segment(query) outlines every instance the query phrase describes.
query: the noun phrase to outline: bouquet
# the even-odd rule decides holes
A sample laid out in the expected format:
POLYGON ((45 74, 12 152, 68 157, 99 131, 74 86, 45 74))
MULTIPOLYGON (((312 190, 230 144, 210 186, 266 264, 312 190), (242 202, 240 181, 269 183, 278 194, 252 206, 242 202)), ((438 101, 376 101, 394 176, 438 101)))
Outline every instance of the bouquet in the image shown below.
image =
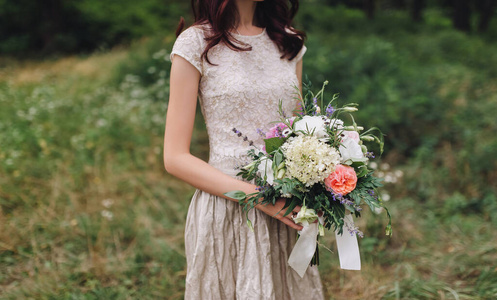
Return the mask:
MULTIPOLYGON (((241 191, 232 191, 224 194, 229 197, 238 200, 246 213, 248 226, 253 230, 252 224, 248 217, 248 212, 259 204, 274 204, 278 198, 286 198, 285 215, 289 214, 298 205, 302 208, 292 220, 303 226, 296 244, 289 258, 289 264, 302 276, 309 265, 319 264, 318 237, 323 236, 325 228, 336 232, 339 255, 342 269, 360 269, 360 261, 356 235, 363 237, 363 233, 353 224, 352 215, 359 217, 364 203, 373 211, 384 207, 389 220, 386 230, 386 235, 391 235, 391 220, 389 212, 384 206, 377 190, 382 185, 381 181, 368 166, 369 159, 374 158, 373 152, 368 151, 366 142, 376 143, 381 156, 384 144, 382 132, 376 126, 367 130, 357 125, 352 114, 358 110, 357 104, 351 103, 337 107, 338 94, 334 94, 328 102, 324 98, 325 81, 320 91, 316 94, 312 93, 310 84, 304 85, 307 91, 303 96, 296 87, 299 106, 294 117, 285 117, 280 100, 279 110, 280 120, 276 120, 269 132, 264 133, 264 149, 249 149, 248 154, 251 161, 248 165, 241 167, 238 175, 247 180, 253 180, 258 187, 256 193, 246 194, 241 191), (344 234, 345 229, 349 234, 344 234)), ((234 128, 235 133, 240 133, 234 128)))

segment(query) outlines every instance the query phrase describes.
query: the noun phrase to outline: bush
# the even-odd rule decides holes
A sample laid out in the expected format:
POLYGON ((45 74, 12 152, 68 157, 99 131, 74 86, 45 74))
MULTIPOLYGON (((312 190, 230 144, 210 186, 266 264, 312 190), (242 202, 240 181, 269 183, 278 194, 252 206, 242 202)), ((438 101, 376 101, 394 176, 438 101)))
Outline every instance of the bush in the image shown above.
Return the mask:
POLYGON ((143 36, 159 34, 174 30, 181 14, 188 10, 188 3, 181 1, 169 1, 165 3, 161 0, 150 0, 138 1, 126 0, 117 2, 108 0, 96 0, 64 1, 60 0, 38 1, 20 0, 22 1, 0 1, 0 53, 14 55, 29 54, 33 56, 41 56, 49 54, 83 52, 92 51, 96 49, 109 48, 119 44, 126 43, 143 36))

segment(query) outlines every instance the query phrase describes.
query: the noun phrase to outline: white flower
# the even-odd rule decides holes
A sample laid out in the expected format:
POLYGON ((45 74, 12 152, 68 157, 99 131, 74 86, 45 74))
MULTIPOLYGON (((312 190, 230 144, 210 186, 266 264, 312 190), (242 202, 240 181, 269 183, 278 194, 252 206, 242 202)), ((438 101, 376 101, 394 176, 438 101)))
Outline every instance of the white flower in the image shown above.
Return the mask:
POLYGON ((339 147, 339 150, 342 158, 342 162, 345 162, 349 160, 354 161, 367 161, 367 158, 365 158, 363 153, 361 147, 355 139, 348 136, 344 136, 339 147))
POLYGON ((113 213, 110 211, 106 210, 102 210, 101 213, 102 217, 106 218, 108 220, 112 220, 113 218, 113 213))
POLYGON ((344 122, 342 120, 334 118, 335 119, 331 119, 329 120, 330 124, 330 127, 332 127, 336 129, 340 130, 344 128, 344 122))
POLYGON ((315 136, 319 138, 323 138, 328 137, 325 128, 325 120, 320 116, 304 116, 301 120, 297 121, 294 125, 294 129, 299 136, 303 133, 298 131, 303 131, 304 133, 311 134, 311 133, 315 136))
POLYGON ((102 201, 102 205, 107 208, 109 208, 114 204, 114 200, 110 199, 106 199, 102 201))
POLYGON ((149 74, 152 74, 156 72, 156 67, 152 66, 148 68, 147 71, 149 74))
POLYGON ((287 160, 285 160, 287 173, 291 178, 295 178, 309 187, 316 183, 321 182, 326 178, 335 170, 335 166, 340 163, 340 156, 336 149, 318 140, 318 138, 314 136, 301 135, 289 139, 281 148, 287 160))
POLYGON ((387 193, 382 193, 381 196, 382 200, 387 202, 388 201, 390 200, 390 195, 387 193))
POLYGON ((381 214, 383 211, 384 210, 383 207, 375 207, 374 213, 375 212, 377 214, 381 214))
POLYGON ((283 137, 288 137, 292 132, 292 130, 288 128, 286 128, 281 132, 283 133, 281 133, 283 137))
POLYGON ((314 209, 310 209, 305 206, 302 206, 300 210, 296 216, 293 219, 296 224, 301 224, 304 226, 306 226, 312 223, 318 219, 318 215, 314 209))
POLYGON ((354 112, 358 110, 356 107, 352 107, 348 106, 350 107, 344 107, 341 109, 345 112, 354 112))
POLYGON ((274 171, 272 167, 273 162, 272 160, 268 158, 264 158, 261 162, 258 167, 258 170, 262 178, 265 179, 268 184, 273 185, 274 181, 274 171))

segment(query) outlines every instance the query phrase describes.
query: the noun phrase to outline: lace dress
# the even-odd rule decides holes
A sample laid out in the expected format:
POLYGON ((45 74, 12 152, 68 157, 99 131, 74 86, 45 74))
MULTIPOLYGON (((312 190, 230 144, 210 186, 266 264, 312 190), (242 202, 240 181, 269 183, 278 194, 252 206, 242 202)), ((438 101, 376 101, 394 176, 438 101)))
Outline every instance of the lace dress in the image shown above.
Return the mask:
MULTIPOLYGON (((316 267, 310 267, 303 279, 287 265, 287 260, 296 240, 296 231, 277 220, 255 209, 250 212, 249 217, 254 225, 254 233, 247 227, 244 214, 238 203, 197 190, 192 199, 189 207, 185 231, 185 242, 187 269, 185 299, 251 299, 323 299, 321 281, 316 267)), ((292 61, 280 58, 281 54, 266 32, 252 36, 234 34, 235 38, 252 46, 252 50, 243 52, 233 51, 223 44, 218 44, 209 51, 209 58, 214 66, 201 59, 201 55, 206 46, 204 30, 200 27, 190 27, 179 36, 174 45, 171 56, 178 55, 190 62, 201 74, 198 93, 202 112, 206 122, 210 149, 209 164, 231 176, 236 177, 236 167, 247 163, 246 151, 251 147, 233 132, 234 127, 262 148, 263 141, 256 129, 266 131, 271 126, 270 122, 278 119, 278 101, 283 100, 283 110, 290 116, 296 105, 294 94, 298 80, 296 74, 296 64, 306 52, 305 46, 292 61)))

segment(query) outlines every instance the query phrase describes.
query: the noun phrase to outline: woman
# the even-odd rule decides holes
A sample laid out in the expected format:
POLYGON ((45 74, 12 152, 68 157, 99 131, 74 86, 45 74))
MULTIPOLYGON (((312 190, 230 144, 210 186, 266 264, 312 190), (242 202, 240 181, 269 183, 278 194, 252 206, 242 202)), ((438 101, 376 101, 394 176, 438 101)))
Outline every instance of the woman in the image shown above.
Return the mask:
POLYGON ((282 99, 284 111, 290 115, 296 106, 294 86, 301 86, 302 58, 306 50, 303 44, 304 33, 291 28, 290 24, 297 10, 298 0, 291 0, 289 9, 286 0, 200 0, 193 4, 196 23, 179 35, 171 54, 170 96, 166 123, 164 149, 164 161, 166 171, 198 188, 189 207, 185 233, 185 244, 187 263, 185 299, 319 299, 323 298, 320 279, 316 267, 310 267, 304 277, 300 278, 287 264, 288 257, 295 243, 296 231, 303 227, 294 223, 290 216, 283 216, 285 200, 281 199, 274 205, 258 206, 248 214, 254 225, 254 232, 248 228, 243 211, 237 202, 224 196, 227 191, 240 190, 248 194, 256 191, 256 186, 237 177, 235 168, 247 163, 246 151, 252 146, 262 148, 262 138, 256 130, 267 130, 278 117, 278 101, 282 99), (209 164, 195 157, 189 151, 194 121, 197 96, 200 101, 209 136, 210 151, 209 164))

